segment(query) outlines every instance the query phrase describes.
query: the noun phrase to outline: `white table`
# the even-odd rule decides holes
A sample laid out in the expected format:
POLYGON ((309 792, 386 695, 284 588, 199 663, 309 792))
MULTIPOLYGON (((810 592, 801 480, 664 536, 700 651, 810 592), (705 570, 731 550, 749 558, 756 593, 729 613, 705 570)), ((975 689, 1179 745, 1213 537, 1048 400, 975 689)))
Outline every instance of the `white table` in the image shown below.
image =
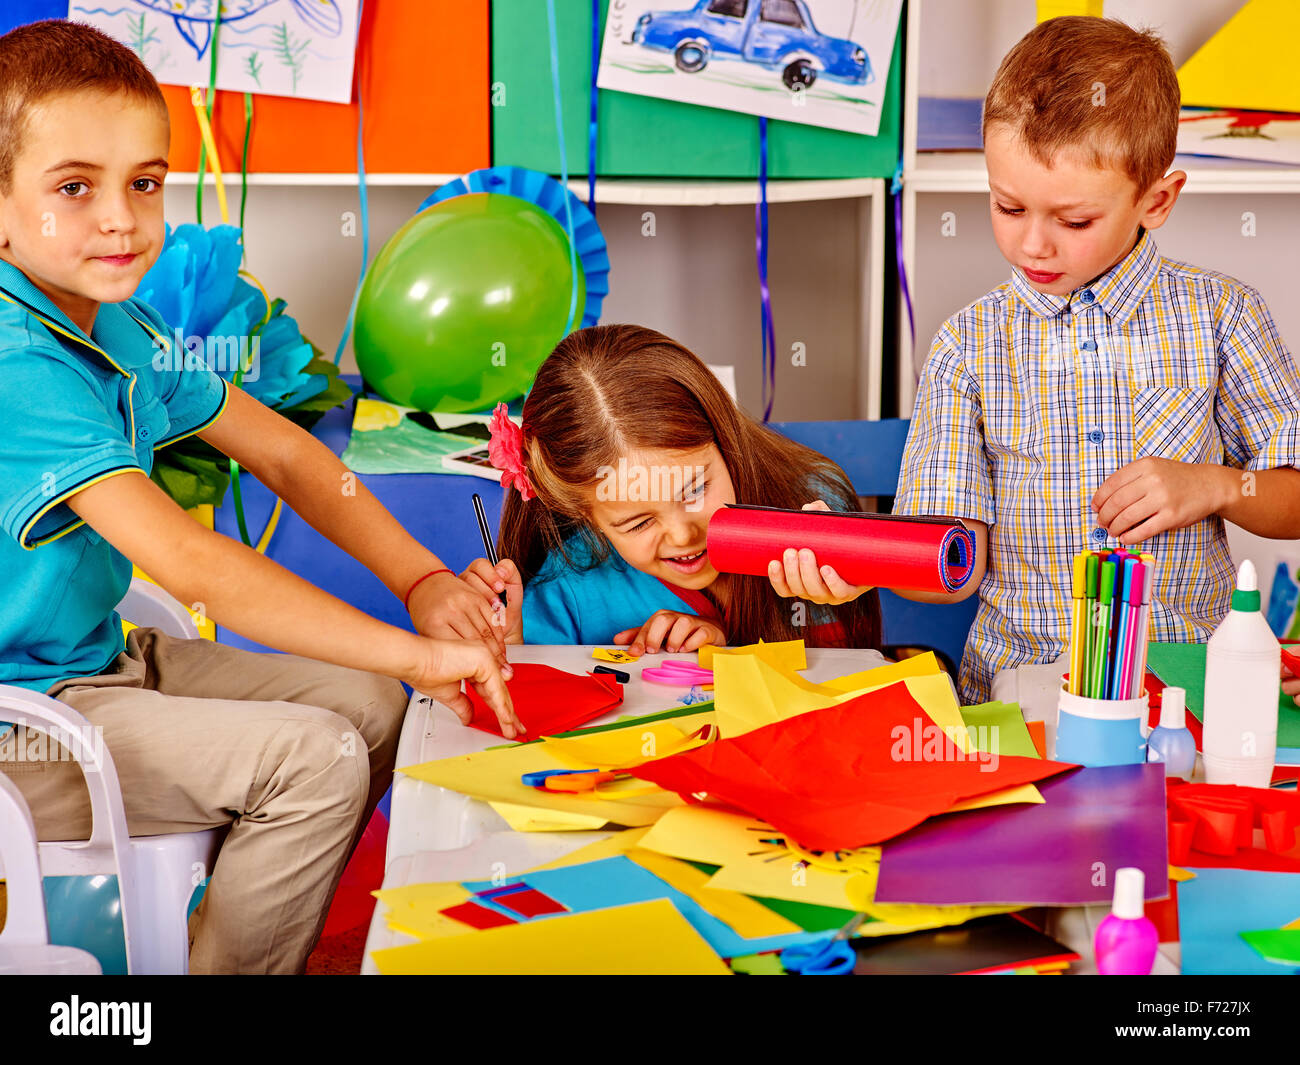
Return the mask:
MULTIPOLYGON (((384 887, 516 875, 610 834, 603 832, 520 833, 513 830, 485 802, 397 773, 394 781, 384 887)), ((400 767, 480 751, 504 741, 463 725, 448 708, 416 693, 412 698, 399 743, 396 765, 400 767)), ((631 674, 622 702, 614 711, 590 724, 608 724, 623 716, 652 713, 671 708, 684 691, 639 680, 640 669, 669 657, 690 659, 694 656, 645 655, 638 663, 611 666, 631 674)), ((1083 961, 1072 966, 1071 972, 1095 972, 1091 947, 1093 930, 1107 912, 1107 906, 1054 910, 1049 933, 1082 955, 1083 961)), ((884 660, 874 650, 808 649, 807 679, 821 681, 882 665, 884 660)), ((601 664, 591 658, 592 647, 530 645, 510 648, 511 661, 544 663, 576 674, 601 664)), ((1026 720, 1045 720, 1054 734, 1056 681, 1050 681, 1051 666, 1023 667, 1026 720)), ((387 928, 380 902, 371 921, 361 973, 377 974, 370 951, 417 941, 387 928)), ((1158 974, 1178 974, 1178 947, 1163 945, 1154 970, 1158 974)), ((999 698, 1015 701, 1004 683, 999 698)))

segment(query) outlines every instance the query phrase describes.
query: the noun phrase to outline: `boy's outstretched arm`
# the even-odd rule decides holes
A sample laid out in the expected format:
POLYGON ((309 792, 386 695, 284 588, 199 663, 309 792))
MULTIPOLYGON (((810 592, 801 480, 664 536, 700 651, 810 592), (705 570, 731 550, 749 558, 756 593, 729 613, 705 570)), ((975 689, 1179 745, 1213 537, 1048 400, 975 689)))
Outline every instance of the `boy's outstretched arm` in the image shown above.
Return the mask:
POLYGON ((988 527, 985 523, 962 517, 963 523, 973 532, 975 539, 974 571, 960 590, 954 593, 925 592, 912 590, 892 589, 897 595, 908 600, 923 603, 944 604, 960 602, 975 594, 986 572, 988 552, 988 527))
POLYGON ((1223 465, 1186 463, 1158 457, 1144 457, 1124 466, 1104 482, 1091 501, 1099 525, 1125 546, 1135 545, 1168 530, 1186 527, 1215 514, 1258 536, 1276 539, 1300 539, 1300 470, 1289 467, 1255 471, 1237 469, 1223 465))
MULTIPOLYGON (((418 578, 445 565, 434 553, 413 538, 348 468, 319 440, 237 388, 231 387, 226 408, 215 422, 198 435, 241 465, 320 533, 370 569, 401 600, 418 578)), ((500 662, 505 662, 503 626, 494 623, 493 602, 452 573, 442 573, 422 581, 411 594, 410 611, 417 630, 432 637, 483 639, 496 647, 500 662)))
POLYGON ((139 470, 104 479, 67 498, 69 508, 181 602, 250 639, 287 652, 395 677, 440 700, 467 722, 472 709, 458 682, 471 679, 500 719, 508 739, 519 728, 494 650, 482 642, 432 639, 383 623, 312 585, 247 546, 201 526, 139 470))

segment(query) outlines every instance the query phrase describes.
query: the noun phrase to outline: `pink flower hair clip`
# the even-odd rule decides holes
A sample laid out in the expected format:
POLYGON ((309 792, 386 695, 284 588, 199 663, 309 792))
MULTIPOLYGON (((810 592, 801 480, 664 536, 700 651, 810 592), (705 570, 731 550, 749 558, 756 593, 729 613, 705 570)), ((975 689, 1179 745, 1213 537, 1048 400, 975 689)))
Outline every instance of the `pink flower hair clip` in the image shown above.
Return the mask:
POLYGON ((508 418, 506 403, 499 403, 494 410, 490 422, 489 459, 493 467, 503 471, 502 486, 507 490, 513 484, 525 502, 537 496, 524 470, 523 457, 523 430, 508 418))

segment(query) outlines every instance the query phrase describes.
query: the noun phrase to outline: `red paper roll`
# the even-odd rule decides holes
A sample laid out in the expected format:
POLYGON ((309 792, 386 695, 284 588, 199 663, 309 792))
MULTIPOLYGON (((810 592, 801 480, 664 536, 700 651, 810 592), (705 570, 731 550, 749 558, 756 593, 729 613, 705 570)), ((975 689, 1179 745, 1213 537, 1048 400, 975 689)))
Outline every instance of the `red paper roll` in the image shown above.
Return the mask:
POLYGON ((950 593, 961 589, 973 571, 975 535, 957 518, 815 511, 799 511, 731 504, 712 515, 707 532, 707 550, 710 563, 719 572, 766 577, 769 563, 789 548, 814 550, 818 563, 832 566, 849 584, 950 593))

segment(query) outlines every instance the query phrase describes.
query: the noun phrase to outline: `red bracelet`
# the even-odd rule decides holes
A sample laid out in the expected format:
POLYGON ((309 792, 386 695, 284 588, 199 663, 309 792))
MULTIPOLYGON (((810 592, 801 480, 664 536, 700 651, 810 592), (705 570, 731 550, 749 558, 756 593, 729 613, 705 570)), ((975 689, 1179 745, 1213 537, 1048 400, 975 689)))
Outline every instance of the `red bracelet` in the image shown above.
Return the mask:
POLYGON ((425 580, 430 577, 442 573, 451 573, 452 571, 447 568, 441 568, 429 572, 420 577, 410 586, 404 598, 404 605, 409 614, 409 600, 416 587, 425 580))

